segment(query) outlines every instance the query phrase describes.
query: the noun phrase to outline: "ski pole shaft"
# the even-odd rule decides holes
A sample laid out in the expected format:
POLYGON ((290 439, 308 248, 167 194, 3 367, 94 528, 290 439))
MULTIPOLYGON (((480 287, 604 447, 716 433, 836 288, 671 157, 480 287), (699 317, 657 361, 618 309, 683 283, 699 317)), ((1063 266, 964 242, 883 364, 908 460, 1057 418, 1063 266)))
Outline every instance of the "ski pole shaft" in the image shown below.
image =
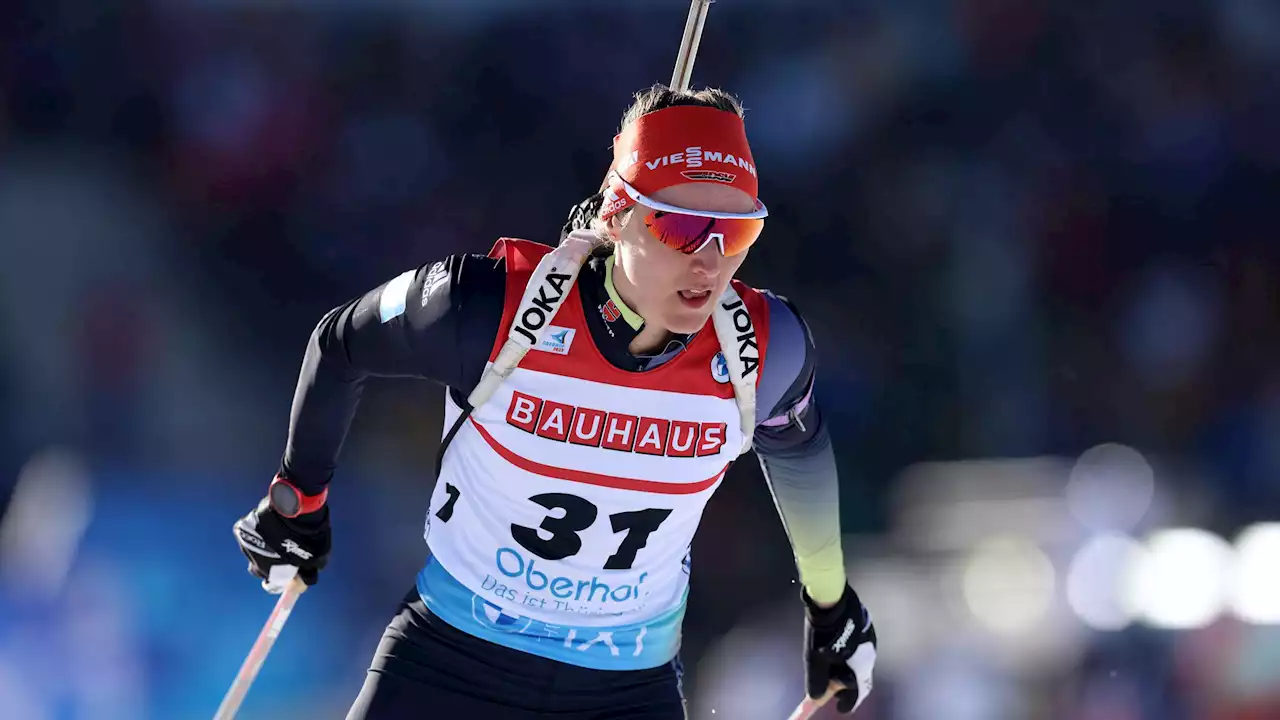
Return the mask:
POLYGON ((680 91, 688 90, 701 36, 710 5, 713 0, 692 0, 681 44, 675 65, 670 86, 674 90, 680 91))
POLYGON ((802 702, 799 704, 789 717, 788 720, 808 720, 836 694, 842 687, 833 683, 824 695, 819 698, 814 699, 806 695, 802 702))
POLYGON ((300 578, 295 577, 282 593, 244 661, 231 686, 214 716, 214 720, 230 720, 234 717, 289 616, 295 603, 307 586, 300 578))

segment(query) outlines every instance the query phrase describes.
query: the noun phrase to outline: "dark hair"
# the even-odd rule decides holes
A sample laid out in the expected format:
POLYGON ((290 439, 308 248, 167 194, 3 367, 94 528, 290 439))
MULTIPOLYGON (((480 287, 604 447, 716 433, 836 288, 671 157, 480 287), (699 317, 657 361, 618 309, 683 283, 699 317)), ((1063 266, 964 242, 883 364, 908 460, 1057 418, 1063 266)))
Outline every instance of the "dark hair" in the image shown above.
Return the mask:
POLYGON ((624 114, 619 127, 619 131, 633 121, 642 116, 655 111, 676 106, 700 106, 711 107, 734 113, 740 117, 745 117, 744 109, 737 98, 723 90, 716 88, 707 88, 696 91, 690 90, 678 91, 661 84, 656 85, 635 94, 633 103, 624 114))
MULTIPOLYGON (((717 88, 705 88, 701 90, 675 90, 665 85, 656 84, 649 88, 635 93, 633 102, 623 115, 619 127, 619 131, 638 118, 649 113, 675 106, 704 106, 732 112, 741 117, 745 117, 745 111, 740 101, 728 92, 717 88)), ((573 230, 591 228, 599 213, 603 200, 603 182, 601 189, 572 208, 561 234, 562 238, 573 230)))

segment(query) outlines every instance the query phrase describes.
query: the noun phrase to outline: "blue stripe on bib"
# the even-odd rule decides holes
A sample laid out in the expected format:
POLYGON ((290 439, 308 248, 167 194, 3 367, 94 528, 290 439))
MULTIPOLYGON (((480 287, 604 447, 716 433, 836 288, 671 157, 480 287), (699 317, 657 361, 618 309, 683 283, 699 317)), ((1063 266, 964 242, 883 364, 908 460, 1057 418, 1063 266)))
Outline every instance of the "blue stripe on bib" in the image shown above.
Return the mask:
POLYGON ((611 626, 579 626, 549 623, 512 613, 516 608, 498 606, 459 583, 432 557, 417 576, 417 590, 430 611, 455 628, 501 646, 573 665, 602 670, 631 670, 657 667, 671 661, 679 653, 680 633, 687 600, 687 589, 676 608, 646 623, 611 626))

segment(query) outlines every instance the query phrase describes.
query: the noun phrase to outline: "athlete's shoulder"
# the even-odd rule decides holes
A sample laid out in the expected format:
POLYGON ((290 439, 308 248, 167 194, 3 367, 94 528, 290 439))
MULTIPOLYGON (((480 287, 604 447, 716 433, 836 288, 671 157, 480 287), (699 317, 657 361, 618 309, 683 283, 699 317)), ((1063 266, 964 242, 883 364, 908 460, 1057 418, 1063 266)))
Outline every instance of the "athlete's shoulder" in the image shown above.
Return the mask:
POLYGON ((788 297, 777 294, 769 290, 759 290, 769 310, 772 325, 775 333, 781 331, 789 334, 798 331, 802 334, 804 343, 809 346, 813 346, 813 339, 807 323, 798 307, 788 297))
POLYGON ((548 245, 534 241, 511 237, 501 237, 497 241, 487 255, 491 259, 501 261, 505 271, 519 272, 531 269, 548 253, 555 249, 548 245))
POLYGON ((758 422, 771 421, 790 412, 799 403, 803 403, 812 385, 817 362, 817 354, 812 334, 800 311, 790 299, 769 290, 755 290, 767 314, 769 329, 766 358, 762 366, 758 392, 757 417, 758 422))
POLYGON ((750 305, 755 304, 753 311, 763 313, 769 325, 772 345, 776 335, 780 335, 784 343, 798 339, 812 346, 812 337, 807 324, 800 311, 790 299, 771 290, 753 287, 735 278, 731 283, 736 292, 750 305))
POLYGON ((451 254, 425 263, 403 273, 380 286, 361 302, 362 310, 373 309, 381 324, 393 323, 406 329, 420 331, 445 324, 460 328, 482 328, 500 321, 505 300, 507 271, 505 260, 480 254, 463 252, 451 254))
POLYGON ((492 295, 499 298, 503 296, 507 271, 504 259, 476 253, 453 253, 437 261, 426 263, 418 268, 411 290, 421 288, 422 306, 426 306, 429 297, 449 300, 448 304, 456 307, 478 296, 492 295))
POLYGON ((505 236, 498 239, 487 253, 455 253, 435 262, 421 266, 417 271, 423 285, 446 285, 457 300, 478 294, 483 295, 493 294, 500 298, 505 296, 508 276, 530 273, 545 254, 551 251, 552 247, 538 242, 505 236))

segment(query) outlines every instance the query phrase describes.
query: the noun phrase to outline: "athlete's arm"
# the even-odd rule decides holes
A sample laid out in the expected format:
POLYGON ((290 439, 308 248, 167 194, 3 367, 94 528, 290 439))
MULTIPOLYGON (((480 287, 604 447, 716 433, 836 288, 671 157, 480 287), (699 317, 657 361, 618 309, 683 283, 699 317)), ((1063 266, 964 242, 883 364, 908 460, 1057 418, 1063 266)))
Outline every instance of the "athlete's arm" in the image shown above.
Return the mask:
POLYGON ((816 354, 811 335, 796 309, 785 299, 766 293, 769 309, 769 344, 758 387, 757 423, 753 445, 794 551, 800 578, 810 598, 823 605, 839 601, 847 584, 842 551, 838 503, 839 499, 836 465, 827 428, 812 396, 816 354))
POLYGON ((505 262, 477 255, 457 255, 407 272, 327 313, 318 323, 306 349, 292 407, 288 438, 280 473, 307 495, 319 493, 328 483, 360 399, 365 379, 372 376, 425 378, 466 391, 475 386, 485 366, 502 319, 505 273, 505 262))

